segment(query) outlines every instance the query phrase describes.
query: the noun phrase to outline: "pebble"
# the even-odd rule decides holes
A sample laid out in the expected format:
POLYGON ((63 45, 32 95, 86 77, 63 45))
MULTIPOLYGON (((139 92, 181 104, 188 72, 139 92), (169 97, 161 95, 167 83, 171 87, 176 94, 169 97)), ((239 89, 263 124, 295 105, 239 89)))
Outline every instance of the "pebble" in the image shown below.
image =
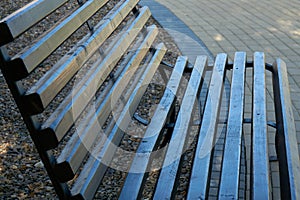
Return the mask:
POLYGON ((48 192, 53 190, 53 187, 50 186, 46 186, 45 188, 47 192, 48 190, 48 192))
POLYGON ((39 168, 43 168, 44 166, 42 162, 43 161, 41 161, 37 162, 35 165, 34 163, 34 167, 39 168))
POLYGON ((13 165, 12 164, 11 169, 15 170, 19 168, 15 165, 13 165))
POLYGON ((20 179, 24 179, 23 175, 19 174, 18 177, 20 179))

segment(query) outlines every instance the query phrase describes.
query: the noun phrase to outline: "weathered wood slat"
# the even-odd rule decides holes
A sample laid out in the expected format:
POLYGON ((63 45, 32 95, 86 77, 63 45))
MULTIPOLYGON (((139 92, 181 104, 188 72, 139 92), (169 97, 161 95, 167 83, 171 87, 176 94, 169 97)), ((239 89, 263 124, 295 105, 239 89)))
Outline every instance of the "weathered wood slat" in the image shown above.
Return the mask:
POLYGON ((281 59, 277 59, 273 66, 273 85, 275 105, 277 132, 276 145, 279 163, 281 195, 281 199, 294 199, 292 200, 300 199, 300 164, 297 143, 296 130, 294 122, 293 110, 291 101, 290 96, 290 92, 288 79, 287 72, 287 66, 281 59))
POLYGON ((55 171, 62 182, 67 180, 71 180, 74 176, 86 154, 93 144, 98 134, 105 122, 107 118, 117 102, 112 100, 112 98, 119 99, 123 91, 128 84, 130 80, 134 74, 142 60, 145 56, 152 44, 155 38, 158 33, 156 26, 148 27, 148 33, 141 45, 140 45, 115 83, 97 110, 92 109, 88 115, 92 117, 87 117, 87 120, 80 124, 78 124, 78 134, 74 134, 68 143, 67 143, 59 157, 57 159, 57 163, 55 167, 55 171))
POLYGON ((88 1, 84 4, 52 30, 48 33, 29 49, 20 55, 16 55, 9 64, 14 68, 11 70, 15 70, 19 72, 24 72, 27 74, 23 74, 26 76, 33 70, 58 47, 74 32, 83 24, 109 0, 102 1, 104 0, 91 0, 93 1, 88 1))
POLYGON ((246 53, 242 52, 237 52, 235 56, 233 68, 233 74, 231 88, 229 113, 228 120, 226 137, 224 153, 221 175, 219 195, 219 199, 239 199, 239 186, 240 170, 241 154, 242 140, 244 107, 245 91, 246 53))
POLYGON ((215 61, 212 77, 210 82, 208 95, 200 131, 196 149, 196 153, 194 158, 192 172, 189 187, 187 199, 203 199, 207 198, 210 169, 211 158, 212 156, 211 152, 213 148, 215 134, 217 130, 217 127, 221 104, 222 98, 222 94, 225 77, 225 67, 227 60, 227 54, 218 54, 215 61))
POLYGON ((137 150, 136 155, 133 160, 132 164, 121 192, 119 199, 139 199, 141 190, 146 174, 148 165, 150 161, 151 154, 156 150, 157 142, 158 144, 162 135, 161 133, 164 129, 165 124, 170 114, 171 109, 175 101, 177 92, 182 76, 184 70, 187 63, 187 57, 178 57, 177 61, 170 78, 163 96, 155 112, 139 146, 137 150))
POLYGON ((169 199, 174 196, 176 188, 177 177, 178 171, 180 164, 181 157, 184 152, 184 146, 189 133, 189 129, 192 121, 192 116, 194 107, 199 93, 200 85, 203 81, 203 75, 205 68, 207 65, 207 56, 199 56, 196 60, 189 82, 186 90, 176 122, 168 148, 163 165, 163 167, 160 173, 154 196, 154 199, 169 199))
POLYGON ((73 91, 64 101, 59 107, 50 117, 45 123, 42 127, 42 132, 41 134, 45 137, 42 137, 40 142, 51 148, 57 145, 60 140, 62 139, 66 132, 78 117, 92 98, 99 87, 104 81, 120 58, 122 54, 126 51, 129 46, 141 30, 151 14, 148 8, 142 8, 138 17, 129 28, 122 36, 114 46, 114 47, 106 56, 99 66, 96 67, 96 70, 87 75, 88 79, 84 79, 77 85, 82 85, 82 87, 75 87, 73 91))
POLYGON ((59 7, 64 4, 68 0, 35 0, 37 1, 33 1, 22 8, 13 13, 0 21, 0 46, 1 46, 8 43, 12 41, 18 36, 28 29, 33 25, 39 21, 59 7))
MULTIPOLYGON (((77 0, 80 5, 56 23, 29 46, 18 52, 11 58, 5 45, 22 38, 26 31, 34 29, 52 13, 68 2, 67 0, 31 0, 28 4, 0 21, 0 67, 17 104, 55 189, 60 199, 69 199, 70 194, 75 199, 92 199, 106 172, 124 134, 148 85, 167 50, 161 43, 157 50, 150 48, 159 30, 154 25, 146 30, 145 25, 151 14, 148 9, 137 6, 138 0, 120 0, 96 26, 90 27, 89 19, 103 7, 110 9, 109 0, 77 0), (33 71, 59 48, 63 47, 63 43, 86 22, 91 30, 77 43, 72 43, 72 49, 57 62, 51 68, 37 83, 29 76, 33 71), (64 87, 72 84, 76 74, 81 75, 75 82, 72 92, 60 104, 44 124, 40 123, 40 116, 34 116, 43 112, 49 105, 56 104, 54 100, 64 87), (59 143, 72 126, 77 131, 60 145, 59 143), (74 185, 64 183, 74 178, 74 185), (99 58, 93 57, 97 50, 100 54, 99 58), (34 85, 26 92, 27 85, 34 85), (87 65, 88 69, 81 71, 87 65), (93 102, 96 91, 97 97, 93 102)), ((265 64, 264 53, 254 53, 254 62, 246 62, 246 53, 238 52, 235 56, 234 64, 226 63, 228 57, 224 54, 218 54, 208 87, 200 87, 204 81, 202 76, 208 68, 206 64, 207 60, 206 56, 198 57, 194 69, 188 67, 186 57, 179 57, 163 96, 139 146, 124 184, 119 199, 140 199, 147 179, 151 164, 159 144, 169 142, 165 147, 167 151, 159 150, 165 152, 161 156, 164 165, 153 190, 153 199, 171 199, 175 197, 182 162, 181 157, 184 152, 194 118, 195 106, 200 88, 205 107, 203 119, 196 122, 200 129, 198 136, 187 195, 187 199, 207 199, 211 182, 214 177, 211 173, 218 164, 212 164, 212 151, 223 115, 219 116, 223 99, 222 94, 226 73, 225 68, 233 70, 228 119, 222 121, 227 127, 221 175, 217 193, 219 199, 240 199, 241 172, 243 124, 251 122, 252 132, 250 155, 251 161, 249 190, 251 199, 270 199, 275 191, 269 166, 267 117, 266 70, 273 72, 273 84, 276 118, 272 128, 276 128, 276 151, 279 163, 281 199, 300 199, 300 164, 297 138, 290 95, 286 64, 279 58, 273 65, 265 64), (253 67, 252 119, 243 119, 245 91, 245 79, 246 67, 253 67), (176 94, 179 89, 184 69, 189 69, 192 74, 179 111, 175 106, 176 94), (166 128, 171 140, 167 137, 162 141, 166 128), (172 121, 177 116, 176 124, 172 121)), ((210 79, 211 71, 204 77, 210 79)))
POLYGON ((136 109, 140 100, 146 89, 145 85, 149 84, 165 53, 166 49, 162 43, 156 48, 158 49, 154 56, 147 67, 142 77, 138 83, 135 89, 125 107, 121 113, 120 117, 117 121, 115 126, 111 132, 108 137, 103 135, 104 142, 100 142, 99 144, 104 143, 104 145, 100 145, 96 146, 92 153, 91 157, 83 169, 75 184, 71 191, 75 198, 89 199, 92 198, 98 186, 101 181, 106 170, 112 159, 116 149, 126 129, 131 119, 132 115, 136 109))
POLYGON ((270 199, 270 195, 269 164, 268 149, 267 124, 266 101, 266 94, 265 67, 265 61, 264 54, 260 52, 255 52, 254 57, 253 82, 253 98, 252 107, 253 111, 252 116, 252 161, 251 166, 252 170, 251 185, 251 198, 256 199, 270 199))
POLYGON ((81 45, 75 49, 71 50, 72 53, 65 56, 42 78, 27 92, 24 98, 29 104, 33 105, 30 110, 37 110, 34 112, 41 112, 51 101, 57 94, 74 75, 81 67, 95 52, 111 34, 118 26, 122 21, 129 13, 136 4, 138 0, 129 0, 124 3, 120 2, 118 7, 107 14, 105 21, 101 23, 100 27, 96 28, 95 27, 96 31, 81 45))

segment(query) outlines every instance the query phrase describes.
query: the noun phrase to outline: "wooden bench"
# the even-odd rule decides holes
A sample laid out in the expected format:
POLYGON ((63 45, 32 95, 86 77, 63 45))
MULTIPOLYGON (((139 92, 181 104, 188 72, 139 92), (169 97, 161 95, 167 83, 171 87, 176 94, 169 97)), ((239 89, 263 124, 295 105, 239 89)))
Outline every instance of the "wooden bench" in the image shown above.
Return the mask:
MULTIPOLYGON (((145 26, 151 14, 147 7, 137 7, 138 0, 125 0, 118 2, 105 16, 100 16, 97 24, 93 24, 90 20, 109 1, 90 0, 85 2, 78 1, 80 6, 39 37, 28 47, 16 53, 9 50, 10 43, 19 40, 25 33, 68 1, 64 0, 34 1, 22 9, 0 21, 0 63, 1 69, 57 194, 60 199, 89 199, 93 198, 121 142, 142 98, 156 71, 162 68, 161 62, 167 50, 164 44, 153 45, 159 29, 153 25, 149 27, 145 26), (87 31, 78 43, 68 39, 82 27, 89 27, 87 31), (46 66, 47 59, 55 60, 55 65, 46 66)), ((168 77, 165 89, 154 113, 148 123, 142 120, 147 125, 136 150, 131 152, 133 156, 125 181, 121 186, 119 199, 132 199, 141 198, 154 158, 162 158, 162 166, 158 177, 155 181, 152 198, 157 199, 175 198, 185 154, 188 150, 192 152, 189 182, 185 190, 187 199, 208 199, 211 184, 214 154, 220 123, 225 130, 224 149, 222 155, 221 175, 217 187, 217 194, 220 199, 236 199, 241 197, 242 169, 244 133, 245 124, 250 124, 251 130, 250 171, 250 197, 254 199, 265 199, 272 198, 272 188, 268 149, 269 124, 276 128, 276 146, 280 175, 281 199, 300 199, 300 168, 295 126, 290 98, 286 64, 279 58, 273 65, 265 64, 264 53, 254 53, 253 62, 246 62, 246 53, 236 52, 233 64, 228 62, 227 54, 218 54, 215 60, 214 66, 207 66, 207 56, 199 56, 191 69, 187 57, 179 56, 169 75, 163 74, 168 72, 162 69, 161 76, 168 77), (266 75, 269 71, 273 76, 274 104, 276 112, 276 123, 267 122, 267 108, 266 75), (253 67, 252 96, 246 95, 246 70, 253 67), (244 110, 248 101, 252 102, 250 119, 244 117, 244 110), (229 94, 222 91, 228 78, 230 83, 229 94), (226 103, 225 114, 221 120, 222 101, 226 103)))

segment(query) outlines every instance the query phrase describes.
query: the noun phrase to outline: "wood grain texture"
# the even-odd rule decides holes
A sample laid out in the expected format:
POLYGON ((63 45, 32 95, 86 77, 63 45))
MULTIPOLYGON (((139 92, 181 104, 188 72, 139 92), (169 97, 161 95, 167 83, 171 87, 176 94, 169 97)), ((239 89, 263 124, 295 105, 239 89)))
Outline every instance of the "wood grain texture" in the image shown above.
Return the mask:
MULTIPOLYGON (((73 135, 69 141, 64 148, 60 155, 57 159, 57 163, 55 169, 57 173, 61 180, 71 180, 74 176, 80 165, 87 153, 91 148, 99 132, 102 128, 112 110, 115 106, 117 102, 112 100, 112 98, 119 99, 123 91, 135 73, 139 66, 142 60, 145 56, 152 44, 158 32, 157 26, 153 26, 148 29, 148 33, 142 43, 136 51, 133 56, 125 67, 123 71, 115 82, 114 86, 111 89, 103 101, 97 109, 91 109, 87 115, 86 119, 81 122, 76 124, 77 128, 77 133, 73 135)), ((134 78, 139 78, 139 75, 134 78)))
POLYGON ((66 0, 36 0, 28 4, 24 7, 16 11, 10 15, 6 17, 0 21, 0 46, 12 41, 18 36, 24 32, 32 26, 48 15, 56 9, 68 1, 66 0))
POLYGON ((265 59, 264 54, 260 52, 255 52, 254 55, 253 83, 253 95, 252 110, 253 108, 252 117, 252 146, 251 175, 251 198, 256 199, 260 198, 263 199, 270 199, 270 186, 271 188, 269 177, 269 159, 268 155, 267 124, 266 101, 265 59))
POLYGON ((201 125, 198 142, 196 148, 196 153, 194 158, 191 177, 189 187, 187 199, 203 199, 207 198, 208 192, 208 188, 210 169, 211 158, 212 156, 211 152, 213 148, 213 143, 216 131, 217 131, 217 125, 220 112, 220 108, 221 104, 223 87, 225 78, 225 66, 227 62, 227 54, 218 54, 216 58, 213 70, 212 78, 209 86, 208 95, 206 102, 203 118, 201 125))
POLYGON ((75 184, 71 191, 72 194, 76 197, 87 199, 92 198, 98 186, 102 179, 104 174, 107 167, 110 163, 121 139, 127 126, 131 119, 132 115, 137 107, 140 100, 146 89, 144 86, 149 84, 165 53, 166 49, 162 43, 156 48, 158 49, 154 55, 152 59, 148 65, 142 77, 136 86, 136 88, 131 95, 126 105, 122 111, 119 118, 116 123, 111 133, 106 137, 105 135, 103 138, 103 142, 97 143, 102 145, 97 145, 91 154, 93 155, 87 163, 83 169, 75 184))
POLYGON ((181 106, 176 122, 172 135, 171 139, 169 143, 164 162, 158 180, 153 199, 169 199, 173 197, 175 193, 178 179, 177 178, 178 171, 180 164, 181 157, 184 152, 184 146, 189 133, 190 127, 192 121, 192 117, 193 111, 200 89, 200 85, 203 81, 203 74, 205 69, 207 65, 207 56, 199 56, 196 60, 189 82, 183 98, 181 106))
MULTIPOLYGON (((86 75, 86 79, 81 80, 74 88, 70 95, 67 96, 57 109, 42 126, 43 132, 50 137, 54 137, 59 142, 64 136, 66 132, 69 128, 75 121, 80 115, 90 100, 92 99, 100 85, 101 85, 114 67, 117 62, 126 51, 135 38, 141 30, 151 14, 147 8, 142 8, 140 13, 128 29, 128 32, 123 33, 116 43, 112 49, 100 63, 95 63, 95 70, 86 75)), ((47 139, 44 143, 48 143, 47 139)))
POLYGON ((12 58, 12 63, 16 59, 20 60, 20 63, 23 63, 23 66, 18 66, 26 69, 27 73, 29 73, 54 51, 58 47, 70 36, 97 11, 109 0, 101 1, 103 0, 94 0, 92 1, 88 1, 80 7, 73 13, 68 17, 60 23, 53 29, 43 37, 39 39, 37 43, 34 44, 31 48, 27 50, 23 53, 12 58))
POLYGON ((277 59, 273 65, 274 69, 273 76, 273 85, 276 115, 277 131, 276 146, 278 155, 280 173, 280 177, 281 197, 284 199, 291 199, 295 200, 300 198, 300 165, 296 132, 293 113, 293 109, 290 97, 290 92, 288 79, 287 72, 287 67, 285 63, 281 59, 277 59))
POLYGON ((82 66, 95 52, 104 42, 112 33, 119 25, 129 13, 136 4, 138 0, 129 0, 124 3, 117 5, 118 7, 107 14, 104 21, 100 21, 99 27, 95 27, 95 31, 92 35, 88 35, 83 44, 74 48, 75 49, 70 50, 71 53, 63 57, 58 63, 54 65, 52 69, 45 74, 28 92, 27 90, 24 100, 28 102, 29 106, 34 105, 30 110, 36 110, 36 112, 40 112, 45 109, 45 108, 57 94, 82 66))
POLYGON ((151 155, 156 148, 155 148, 160 141, 163 130, 172 106, 174 103, 177 92, 187 61, 187 57, 178 57, 176 64, 170 78, 163 96, 154 114, 137 151, 132 163, 121 192, 119 199, 136 199, 140 198, 141 189, 146 177, 148 166, 151 159, 151 155))
POLYGON ((233 72, 230 97, 230 103, 228 119, 226 137, 224 153, 221 175, 219 195, 219 199, 239 199, 239 184, 240 172, 242 140, 243 127, 244 109, 245 90, 246 54, 245 52, 237 52, 234 59, 233 72))

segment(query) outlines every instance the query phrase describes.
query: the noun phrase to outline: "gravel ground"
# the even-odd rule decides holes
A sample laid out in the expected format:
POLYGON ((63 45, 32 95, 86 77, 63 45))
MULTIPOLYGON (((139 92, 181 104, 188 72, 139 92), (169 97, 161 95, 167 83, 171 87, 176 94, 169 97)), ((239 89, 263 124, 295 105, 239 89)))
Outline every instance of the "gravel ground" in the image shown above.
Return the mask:
MULTIPOLYGON (((45 171, 29 135, 3 77, 0 72, 0 104, 1 114, 0 127, 1 131, 0 158, 0 199, 51 199, 55 198, 55 193, 50 181, 45 171)), ((20 50, 24 49, 33 40, 42 34, 49 27, 78 6, 74 0, 72 0, 46 19, 40 22, 38 26, 25 33, 24 35, 8 46, 8 47, 11 56, 20 50)), ((140 114, 144 112, 145 118, 149 118, 148 110, 149 106, 146 101, 151 104, 152 99, 156 105, 161 94, 162 88, 156 84, 151 84, 150 88, 142 101, 143 103, 139 106, 140 114)), ((9 0, 0 0, 0 20, 28 3, 30 0, 17 1, 9 0)), ((159 35, 159 40, 165 42, 169 50, 164 60, 174 65, 174 59, 180 52, 170 37, 162 30, 159 35)), ((125 173, 119 172, 109 168, 104 184, 110 188, 114 187, 124 180, 125 173)), ((43 67, 39 68, 32 79, 38 79, 58 58, 69 50, 64 48, 56 50, 55 55, 48 59, 43 63, 43 67)), ((108 187, 99 188, 98 197, 113 197, 118 192, 118 188, 114 191, 105 189, 108 187)), ((73 43, 81 39, 84 34, 89 30, 82 28, 79 32, 68 41, 71 48, 73 43)), ((125 147, 135 139, 125 137, 121 144, 125 147)), ((131 126, 134 130, 138 127, 145 130, 145 127, 133 121, 131 126)), ((113 2, 103 9, 103 14, 112 7, 116 1, 110 1, 113 2)), ((134 141, 128 148, 136 148, 138 141, 134 141)), ((148 23, 149 24, 157 24, 152 18, 148 23)), ((156 172, 150 175, 150 179, 157 176, 156 172)), ((145 196, 148 196, 150 192, 145 190, 145 196)), ((153 112, 154 107, 150 108, 153 112)), ((151 185, 149 189, 151 192, 151 185)))

